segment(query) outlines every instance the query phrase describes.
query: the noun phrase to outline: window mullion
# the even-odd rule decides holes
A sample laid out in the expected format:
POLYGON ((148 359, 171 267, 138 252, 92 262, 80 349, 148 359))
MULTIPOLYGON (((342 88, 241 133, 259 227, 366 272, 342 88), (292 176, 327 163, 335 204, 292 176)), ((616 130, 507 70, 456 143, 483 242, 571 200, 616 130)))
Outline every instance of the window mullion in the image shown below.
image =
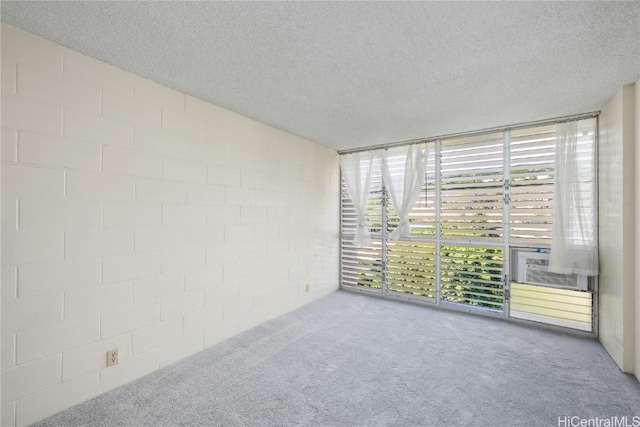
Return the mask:
POLYGON ((510 234, 511 228, 510 224, 511 206, 510 200, 511 180, 511 130, 506 130, 503 135, 504 153, 503 162, 504 168, 503 177, 504 181, 503 192, 503 198, 504 202, 503 209, 503 224, 504 250, 503 254, 504 258, 503 264, 504 290, 504 298, 503 315, 509 317, 510 295, 510 241, 510 234))
POLYGON ((381 283, 381 290, 383 295, 387 295, 388 293, 387 273, 388 267, 387 265, 388 261, 388 247, 387 243, 388 231, 388 217, 387 213, 388 199, 388 195, 384 181, 382 179, 381 210, 382 208, 381 216, 382 220, 381 235, 381 255, 382 260, 381 283))
POLYGON ((436 291, 435 302, 439 305, 441 301, 441 178, 441 141, 436 139, 435 144, 435 206, 436 226, 435 235, 436 239, 435 262, 436 275, 435 279, 436 285, 436 291))

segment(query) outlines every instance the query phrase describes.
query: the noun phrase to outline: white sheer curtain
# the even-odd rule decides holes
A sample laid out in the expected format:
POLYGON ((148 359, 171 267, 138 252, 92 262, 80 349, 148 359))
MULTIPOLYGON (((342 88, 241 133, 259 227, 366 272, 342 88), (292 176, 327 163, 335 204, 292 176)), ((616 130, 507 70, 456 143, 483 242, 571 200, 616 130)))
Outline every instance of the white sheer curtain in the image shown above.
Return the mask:
POLYGON ((382 176, 392 204, 400 220, 400 225, 387 237, 391 241, 396 241, 400 238, 409 236, 411 231, 409 220, 409 214, 419 197, 424 180, 427 155, 426 144, 414 144, 382 150, 382 176))
POLYGON ((595 198, 595 120, 591 129, 579 129, 577 121, 556 124, 556 158, 554 196, 552 241, 549 265, 549 271, 562 274, 598 275, 598 252, 596 242, 595 218, 596 213, 595 198))
POLYGON ((354 204, 357 216, 357 223, 355 235, 353 242, 357 247, 368 246, 371 242, 370 233, 367 224, 366 210, 371 180, 371 175, 373 156, 373 152, 368 151, 342 155, 340 157, 341 173, 350 196, 354 204))

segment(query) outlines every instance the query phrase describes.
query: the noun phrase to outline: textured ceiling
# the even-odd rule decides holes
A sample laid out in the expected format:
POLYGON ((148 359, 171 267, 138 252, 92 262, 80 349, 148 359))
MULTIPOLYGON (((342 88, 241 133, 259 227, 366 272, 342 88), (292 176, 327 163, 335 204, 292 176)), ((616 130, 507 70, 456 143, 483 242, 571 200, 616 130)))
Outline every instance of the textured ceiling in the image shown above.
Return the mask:
POLYGON ((1 2, 2 21, 181 91, 338 150, 415 139, 599 110, 621 86, 640 79, 640 2, 176 2, 1 2))

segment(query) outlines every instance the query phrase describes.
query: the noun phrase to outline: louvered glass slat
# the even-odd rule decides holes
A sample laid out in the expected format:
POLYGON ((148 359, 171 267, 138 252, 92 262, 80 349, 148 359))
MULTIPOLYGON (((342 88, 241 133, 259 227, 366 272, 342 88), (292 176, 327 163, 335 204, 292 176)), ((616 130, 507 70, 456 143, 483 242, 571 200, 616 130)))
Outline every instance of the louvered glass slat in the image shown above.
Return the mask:
POLYGON ((430 143, 428 147, 429 156, 427 161, 425 182, 419 198, 410 215, 410 220, 412 224, 411 236, 417 236, 431 238, 435 237, 436 227, 436 205, 435 207, 436 196, 435 192, 436 188, 436 160, 434 144, 430 143))
MULTIPOLYGON (((374 161, 372 167, 372 175, 370 188, 370 192, 367 204, 367 217, 369 230, 373 233, 380 233, 382 225, 382 179, 378 161, 374 161)), ((346 188, 344 181, 342 181, 342 231, 343 235, 355 235, 357 220, 357 213, 353 202, 346 188)))
POLYGON ((595 240, 595 228, 593 222, 596 216, 594 211, 597 209, 593 195, 595 191, 595 160, 594 162, 595 118, 578 122, 578 132, 579 136, 577 141, 578 163, 577 175, 574 182, 574 190, 578 196, 579 211, 583 219, 582 225, 577 223, 573 224, 570 222, 567 231, 569 238, 578 241, 591 241, 595 240))
POLYGON ((441 151, 441 225, 442 239, 478 239, 501 240, 503 235, 503 150, 502 133, 443 141, 441 151))
POLYGON ((407 294, 427 299, 434 300, 436 295, 436 255, 435 244, 423 242, 418 243, 401 241, 388 244, 387 271, 388 290, 393 293, 407 294))
POLYGON ((381 289, 382 277, 382 261, 381 244, 380 240, 374 240, 369 247, 356 248, 352 242, 353 236, 343 236, 342 247, 342 285, 359 288, 365 288, 377 290, 381 289))
POLYGON ((543 126, 512 131, 510 152, 511 156, 511 183, 510 196, 511 200, 510 219, 510 233, 511 242, 518 244, 535 244, 550 245, 553 219, 553 184, 555 172, 555 126, 543 126))
MULTIPOLYGON (((435 236, 435 231, 436 227, 435 222, 436 217, 435 210, 435 166, 434 143, 427 143, 428 158, 425 170, 425 176, 423 180, 421 191, 417 201, 409 215, 409 221, 411 225, 411 236, 431 237, 435 236)), ((387 224, 389 233, 393 232, 399 224, 399 219, 392 204, 388 202, 387 212, 388 222, 387 224)), ((401 170, 405 164, 400 165, 397 161, 390 169, 390 173, 401 170)))
POLYGON ((342 286, 380 290, 382 282, 382 247, 380 239, 380 235, 382 224, 382 180, 378 162, 374 161, 372 167, 372 177, 369 198, 367 204, 367 214, 368 226, 373 240, 371 246, 367 247, 357 248, 353 243, 357 222, 357 215, 356 210, 343 181, 342 186, 342 286))
POLYGON ((504 302, 503 258, 503 250, 494 248, 463 246, 465 247, 443 246, 441 250, 441 300, 447 302, 491 310, 502 311, 504 302))

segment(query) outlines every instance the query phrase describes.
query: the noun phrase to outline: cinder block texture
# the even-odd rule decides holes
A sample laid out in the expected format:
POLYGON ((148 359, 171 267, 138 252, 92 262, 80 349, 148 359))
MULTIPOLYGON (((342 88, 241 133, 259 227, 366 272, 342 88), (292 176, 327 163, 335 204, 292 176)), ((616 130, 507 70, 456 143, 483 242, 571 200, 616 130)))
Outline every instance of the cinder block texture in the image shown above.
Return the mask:
POLYGON ((334 151, 166 87, 6 25, 2 23, 2 154, 2 426, 27 425, 170 364, 338 288, 339 187, 338 156, 334 151), (106 351, 118 348, 120 364, 106 368, 106 351))

